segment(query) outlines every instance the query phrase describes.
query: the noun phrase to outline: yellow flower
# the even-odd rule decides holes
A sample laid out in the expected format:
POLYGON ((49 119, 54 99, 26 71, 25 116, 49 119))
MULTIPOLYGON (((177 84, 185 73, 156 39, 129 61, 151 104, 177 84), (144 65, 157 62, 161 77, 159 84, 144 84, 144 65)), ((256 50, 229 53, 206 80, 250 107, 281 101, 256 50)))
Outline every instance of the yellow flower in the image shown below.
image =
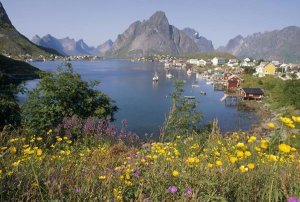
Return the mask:
POLYGON ((216 165, 221 166, 222 166, 222 161, 218 160, 216 161, 216 165))
POLYGON ((41 156, 42 154, 42 149, 37 149, 36 152, 37 156, 41 156))
POLYGON ((40 185, 36 182, 35 182, 31 184, 33 185, 31 186, 35 187, 38 187, 40 185))
POLYGON ((102 175, 100 177, 99 175, 99 180, 105 180, 106 178, 106 176, 102 175))
POLYGON ((174 170, 172 173, 173 176, 176 177, 180 174, 179 173, 177 170, 174 170))
POLYGON ((7 149, 7 147, 1 147, 1 149, 2 151, 7 149))
POLYGON ((212 168, 213 166, 213 164, 209 163, 207 165, 208 168, 212 168))
POLYGON ((245 146, 245 144, 243 143, 238 143, 236 146, 239 148, 244 148, 245 146))
POLYGON ((218 157, 220 156, 220 153, 217 151, 216 152, 215 150, 214 155, 218 157))
POLYGON ((0 176, 1 176, 3 172, 0 168, 0 176))
POLYGON ((293 116, 292 117, 293 121, 297 123, 300 123, 300 116, 297 117, 293 116))
POLYGON ((249 157, 250 155, 251 157, 251 152, 249 151, 245 151, 245 156, 249 157))
POLYGON ((231 156, 230 159, 230 161, 233 165, 238 159, 235 157, 231 156))
POLYGON ((18 167, 20 163, 20 160, 17 161, 11 164, 13 165, 11 166, 18 167))
POLYGON ((268 148, 269 142, 267 140, 263 139, 262 138, 260 147, 264 149, 268 148))
POLYGON ((279 150, 285 153, 289 153, 291 151, 291 147, 289 145, 283 144, 281 144, 277 147, 279 147, 279 150))
POLYGON ((249 169, 252 169, 256 166, 252 163, 248 163, 247 166, 249 169))
POLYGON ((274 123, 271 122, 266 125, 271 129, 274 129, 276 127, 274 123))
POLYGON ((237 151, 237 157, 241 157, 240 158, 244 156, 244 152, 241 151, 237 151))
POLYGON ((178 136, 175 137, 178 139, 180 139, 182 137, 178 135, 178 136))
POLYGON ((243 174, 243 172, 247 172, 248 170, 248 168, 242 165, 242 166, 239 167, 239 169, 243 174))
POLYGON ((42 137, 37 137, 36 140, 41 141, 42 139, 42 137))
POLYGON ((248 143, 250 143, 254 142, 257 138, 254 136, 250 136, 249 140, 248 138, 248 143))
POLYGON ((261 150, 261 148, 257 147, 253 148, 258 152, 262 151, 261 150))
POLYGON ((291 146, 291 151, 294 152, 296 151, 296 148, 292 147, 291 146))
POLYGON ((50 135, 52 133, 52 129, 50 129, 47 133, 47 135, 50 135))
POLYGON ((14 147, 10 147, 9 150, 11 154, 15 154, 17 151, 16 147, 12 146, 14 147))

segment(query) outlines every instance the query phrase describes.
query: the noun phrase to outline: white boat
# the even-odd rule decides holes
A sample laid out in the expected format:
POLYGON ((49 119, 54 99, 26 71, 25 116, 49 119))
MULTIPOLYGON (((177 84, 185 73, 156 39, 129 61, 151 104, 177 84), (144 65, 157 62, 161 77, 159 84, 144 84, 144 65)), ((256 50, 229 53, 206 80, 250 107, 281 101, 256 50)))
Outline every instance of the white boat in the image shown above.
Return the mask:
POLYGON ((188 69, 187 72, 188 75, 191 75, 192 73, 191 69, 188 69))
POLYGON ((200 91, 201 96, 202 95, 206 95, 206 92, 204 91, 200 91))
POLYGON ((192 88, 196 88, 201 87, 197 84, 192 84, 192 88))
POLYGON ((167 73, 166 76, 168 78, 173 78, 173 75, 171 73, 167 73))
POLYGON ((158 81, 159 79, 158 75, 157 74, 156 72, 153 78, 153 81, 158 81))
POLYGON ((207 81, 206 84, 208 85, 212 85, 214 83, 211 81, 207 81))

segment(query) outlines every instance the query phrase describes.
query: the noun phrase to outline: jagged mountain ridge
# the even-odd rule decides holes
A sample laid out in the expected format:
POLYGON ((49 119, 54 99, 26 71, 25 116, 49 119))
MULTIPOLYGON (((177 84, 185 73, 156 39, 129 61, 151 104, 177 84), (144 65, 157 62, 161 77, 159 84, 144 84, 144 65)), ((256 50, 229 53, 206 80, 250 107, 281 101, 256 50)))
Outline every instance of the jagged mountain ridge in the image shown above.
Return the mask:
POLYGON ((214 51, 214 47, 211 40, 209 40, 204 37, 199 35, 199 32, 191 28, 184 28, 182 31, 192 39, 193 39, 197 46, 199 50, 199 52, 210 52, 214 51))
POLYGON ((17 57, 21 55, 25 55, 28 54, 34 56, 32 57, 37 57, 41 55, 48 56, 51 54, 57 54, 59 53, 54 50, 45 48, 37 46, 16 30, 9 18, 1 2, 0 3, 0 54, 8 54, 17 57))
POLYGON ((56 50, 60 53, 64 55, 72 56, 77 55, 95 55, 102 56, 112 45, 112 41, 110 40, 106 41, 104 44, 100 45, 96 48, 88 46, 84 41, 85 40, 81 39, 77 41, 75 39, 71 39, 68 37, 60 39, 56 38, 49 34, 41 38, 37 35, 32 38, 32 42, 36 44, 44 47, 51 48, 56 50))
POLYGON ((238 36, 230 40, 225 47, 221 47, 217 50, 225 51, 242 58, 245 57, 259 58, 269 60, 278 60, 284 62, 300 62, 300 27, 294 26, 290 26, 279 30, 270 31, 262 33, 255 33, 246 37, 238 36))
POLYGON ((172 25, 170 25, 166 16, 164 12, 160 11, 156 11, 148 20, 141 21, 137 21, 131 24, 127 30, 118 36, 116 40, 113 44, 111 49, 107 53, 108 55, 125 56, 135 56, 135 57, 148 55, 150 54, 159 53, 178 54, 190 52, 198 52, 199 50, 195 42, 188 36, 182 31, 172 25))

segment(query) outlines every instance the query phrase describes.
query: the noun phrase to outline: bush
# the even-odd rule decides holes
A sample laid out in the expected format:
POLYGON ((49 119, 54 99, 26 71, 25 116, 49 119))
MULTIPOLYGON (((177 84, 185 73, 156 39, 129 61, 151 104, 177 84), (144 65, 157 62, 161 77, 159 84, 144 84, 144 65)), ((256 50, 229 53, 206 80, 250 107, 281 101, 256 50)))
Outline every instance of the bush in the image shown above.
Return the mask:
POLYGON ((41 77, 42 77, 37 86, 34 90, 28 93, 28 97, 22 108, 22 120, 25 125, 36 132, 43 131, 55 127, 62 122, 64 117, 71 117, 75 115, 81 118, 85 119, 91 116, 113 120, 114 119, 113 115, 117 110, 117 108, 113 101, 105 94, 99 91, 92 89, 100 83, 95 81, 89 83, 85 81, 82 81, 80 75, 74 72, 70 64, 66 64, 65 66, 58 67, 57 72, 53 73, 42 73, 41 77))

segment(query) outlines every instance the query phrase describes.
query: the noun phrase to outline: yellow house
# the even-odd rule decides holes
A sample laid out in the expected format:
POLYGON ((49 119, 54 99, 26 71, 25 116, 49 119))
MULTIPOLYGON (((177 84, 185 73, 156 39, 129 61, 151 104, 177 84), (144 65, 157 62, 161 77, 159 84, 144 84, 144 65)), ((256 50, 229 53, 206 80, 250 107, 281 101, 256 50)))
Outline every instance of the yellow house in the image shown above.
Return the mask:
POLYGON ((264 66, 263 71, 264 74, 267 75, 275 75, 275 70, 276 68, 274 64, 270 63, 268 63, 268 64, 264 66))

